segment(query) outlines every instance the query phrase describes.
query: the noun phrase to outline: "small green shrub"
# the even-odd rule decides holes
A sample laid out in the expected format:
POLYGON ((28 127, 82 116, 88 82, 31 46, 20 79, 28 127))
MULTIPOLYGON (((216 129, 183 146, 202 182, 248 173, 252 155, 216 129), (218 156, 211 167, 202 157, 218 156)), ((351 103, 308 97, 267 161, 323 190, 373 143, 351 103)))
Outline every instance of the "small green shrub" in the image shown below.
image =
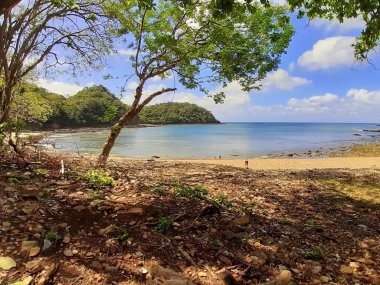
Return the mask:
POLYGON ((121 226, 114 225, 110 225, 110 226, 106 228, 109 234, 111 234, 118 242, 122 242, 127 239, 127 238, 129 234, 125 228, 121 226))
POLYGON ((315 220, 311 219, 310 219, 306 221, 304 225, 305 228, 313 228, 315 225, 315 220))
POLYGON ((94 169, 95 170, 90 170, 80 177, 91 187, 96 188, 98 188, 106 186, 113 186, 114 182, 114 179, 106 172, 94 169))
POLYGON ((156 226, 154 230, 159 233, 163 233, 162 234, 168 231, 171 226, 173 222, 173 221, 171 217, 162 217, 159 222, 157 226, 156 226))
POLYGON ((44 238, 48 240, 52 243, 54 244, 58 242, 61 238, 60 234, 57 231, 53 229, 49 230, 44 233, 44 238))
POLYGON ((208 245, 212 247, 218 248, 223 247, 223 243, 218 239, 209 239, 207 242, 208 245))
POLYGON ((34 174, 37 176, 44 176, 48 173, 47 169, 42 168, 38 168, 34 170, 34 174))
POLYGON ((163 196, 167 194, 167 192, 165 188, 165 186, 160 183, 155 183, 151 185, 148 188, 151 193, 156 194, 159 196, 163 196))
POLYGON ((205 197, 208 193, 207 189, 204 188, 200 186, 192 186, 182 183, 178 183, 175 185, 174 192, 175 196, 196 198, 201 199, 205 197))
POLYGON ((229 210, 233 209, 234 206, 233 205, 229 200, 229 198, 225 195, 221 194, 213 197, 211 201, 213 204, 227 208, 229 210))
POLYGON ((321 246, 313 246, 302 250, 301 253, 304 258, 312 260, 324 260, 326 257, 326 253, 325 249, 321 246))

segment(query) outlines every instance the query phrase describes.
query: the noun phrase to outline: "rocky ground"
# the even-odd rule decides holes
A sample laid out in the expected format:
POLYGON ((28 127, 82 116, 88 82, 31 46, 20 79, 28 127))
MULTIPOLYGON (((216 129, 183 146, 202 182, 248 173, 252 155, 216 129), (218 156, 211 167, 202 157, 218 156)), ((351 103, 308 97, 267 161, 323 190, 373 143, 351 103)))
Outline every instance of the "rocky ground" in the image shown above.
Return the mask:
POLYGON ((28 161, 38 161, 27 168, 14 162, 14 158, 3 155, 0 170, 0 284, 11 284, 18 281, 25 281, 17 284, 256 284, 278 285, 297 284, 380 284, 380 170, 349 171, 345 170, 258 171, 222 166, 186 163, 147 161, 128 161, 111 163, 107 174, 93 170, 94 164, 81 158, 63 157, 31 157, 28 161), (65 164, 65 174, 61 175, 61 158, 65 164))

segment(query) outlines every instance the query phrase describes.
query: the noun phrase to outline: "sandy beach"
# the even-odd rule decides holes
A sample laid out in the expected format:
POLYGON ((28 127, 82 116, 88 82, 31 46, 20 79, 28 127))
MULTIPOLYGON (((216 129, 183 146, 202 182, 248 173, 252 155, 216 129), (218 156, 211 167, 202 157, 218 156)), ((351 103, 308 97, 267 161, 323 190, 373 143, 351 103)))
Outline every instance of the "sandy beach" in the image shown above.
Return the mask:
MULTIPOLYGON (((280 159, 252 159, 248 160, 248 168, 258 170, 278 170, 293 169, 297 170, 314 169, 361 169, 365 168, 372 169, 380 169, 380 157, 338 157, 334 158, 318 158, 286 159, 288 158, 280 159)), ((220 165, 239 167, 245 167, 245 160, 241 159, 195 159, 191 160, 164 160, 167 161, 179 162, 198 163, 220 165)))

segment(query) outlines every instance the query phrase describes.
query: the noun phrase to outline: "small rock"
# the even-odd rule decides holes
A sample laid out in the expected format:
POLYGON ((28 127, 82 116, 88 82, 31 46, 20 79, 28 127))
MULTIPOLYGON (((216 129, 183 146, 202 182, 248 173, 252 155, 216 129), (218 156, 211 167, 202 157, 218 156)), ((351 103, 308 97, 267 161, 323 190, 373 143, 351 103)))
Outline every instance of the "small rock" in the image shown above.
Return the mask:
POLYGON ((67 257, 72 257, 74 255, 72 251, 68 249, 64 251, 64 255, 67 257))
POLYGON ((46 239, 44 239, 43 251, 48 249, 52 246, 52 242, 50 240, 46 239))
POLYGON ((330 280, 329 277, 325 276, 320 276, 320 280, 324 283, 330 282, 328 281, 330 280))
POLYGON ((135 253, 136 258, 137 257, 143 257, 144 255, 142 252, 138 251, 135 253))
POLYGON ((220 255, 218 258, 219 260, 228 265, 232 265, 232 261, 227 257, 223 255, 220 255))
POLYGON ((110 273, 116 272, 117 271, 117 267, 107 265, 105 266, 104 267, 105 271, 106 271, 110 273))
POLYGON ((79 211, 84 211, 87 207, 82 205, 78 205, 80 206, 73 207, 74 210, 79 211))
POLYGON ((90 265, 91 267, 97 269, 101 269, 102 268, 101 264, 97 261, 92 261, 90 265))
POLYGON ((357 262, 350 262, 349 265, 349 267, 354 268, 359 268, 360 266, 361 265, 357 262))
POLYGON ((317 274, 318 274, 322 271, 322 267, 318 265, 318 266, 313 267, 312 272, 312 273, 316 275, 317 274))
POLYGON ((32 248, 38 247, 38 242, 36 241, 23 241, 21 245, 21 252, 28 253, 29 253, 32 248))
POLYGON ((134 207, 132 208, 131 208, 128 210, 127 211, 128 214, 142 214, 144 212, 143 208, 138 207, 134 207))
POLYGON ((11 227, 11 223, 6 221, 2 223, 3 228, 5 229, 9 229, 11 227))
POLYGON ((288 270, 282 270, 279 275, 276 277, 276 281, 275 285, 287 285, 291 282, 292 276, 291 272, 288 270))
POLYGON ((352 268, 348 266, 342 265, 340 269, 341 273, 346 274, 351 274, 353 272, 353 268, 352 268))
POLYGON ((69 236, 65 236, 63 239, 63 243, 67 244, 70 243, 71 239, 69 236))
POLYGON ((232 221, 232 225, 233 224, 237 226, 243 226, 249 224, 250 222, 249 218, 247 216, 243 216, 243 217, 238 218, 232 221))
POLYGON ((29 254, 30 257, 34 257, 38 255, 40 253, 41 249, 40 247, 34 247, 30 249, 29 254))
POLYGON ((207 277, 207 273, 205 272, 198 272, 198 276, 201 277, 207 277))

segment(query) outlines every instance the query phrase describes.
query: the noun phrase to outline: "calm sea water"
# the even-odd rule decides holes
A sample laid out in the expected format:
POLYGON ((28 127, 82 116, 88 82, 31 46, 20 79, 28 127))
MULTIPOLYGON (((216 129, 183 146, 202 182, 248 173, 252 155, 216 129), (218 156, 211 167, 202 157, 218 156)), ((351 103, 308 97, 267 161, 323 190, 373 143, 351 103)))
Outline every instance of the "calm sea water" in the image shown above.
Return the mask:
MULTIPOLYGON (((369 140, 380 141, 380 133, 361 132, 365 129, 378 129, 379 127, 373 124, 336 124, 314 123, 225 123, 227 124, 203 125, 174 125, 140 128, 124 129, 120 135, 112 151, 112 155, 134 157, 150 157, 155 155, 164 158, 214 158, 220 155, 225 158, 230 157, 258 157, 270 154, 277 154, 295 151, 323 149, 345 145, 357 141, 369 140), (362 136, 354 136, 358 133, 362 136)), ((108 135, 107 131, 59 134, 48 137, 46 142, 54 143, 57 151, 64 151, 86 153, 99 153, 108 135)))

